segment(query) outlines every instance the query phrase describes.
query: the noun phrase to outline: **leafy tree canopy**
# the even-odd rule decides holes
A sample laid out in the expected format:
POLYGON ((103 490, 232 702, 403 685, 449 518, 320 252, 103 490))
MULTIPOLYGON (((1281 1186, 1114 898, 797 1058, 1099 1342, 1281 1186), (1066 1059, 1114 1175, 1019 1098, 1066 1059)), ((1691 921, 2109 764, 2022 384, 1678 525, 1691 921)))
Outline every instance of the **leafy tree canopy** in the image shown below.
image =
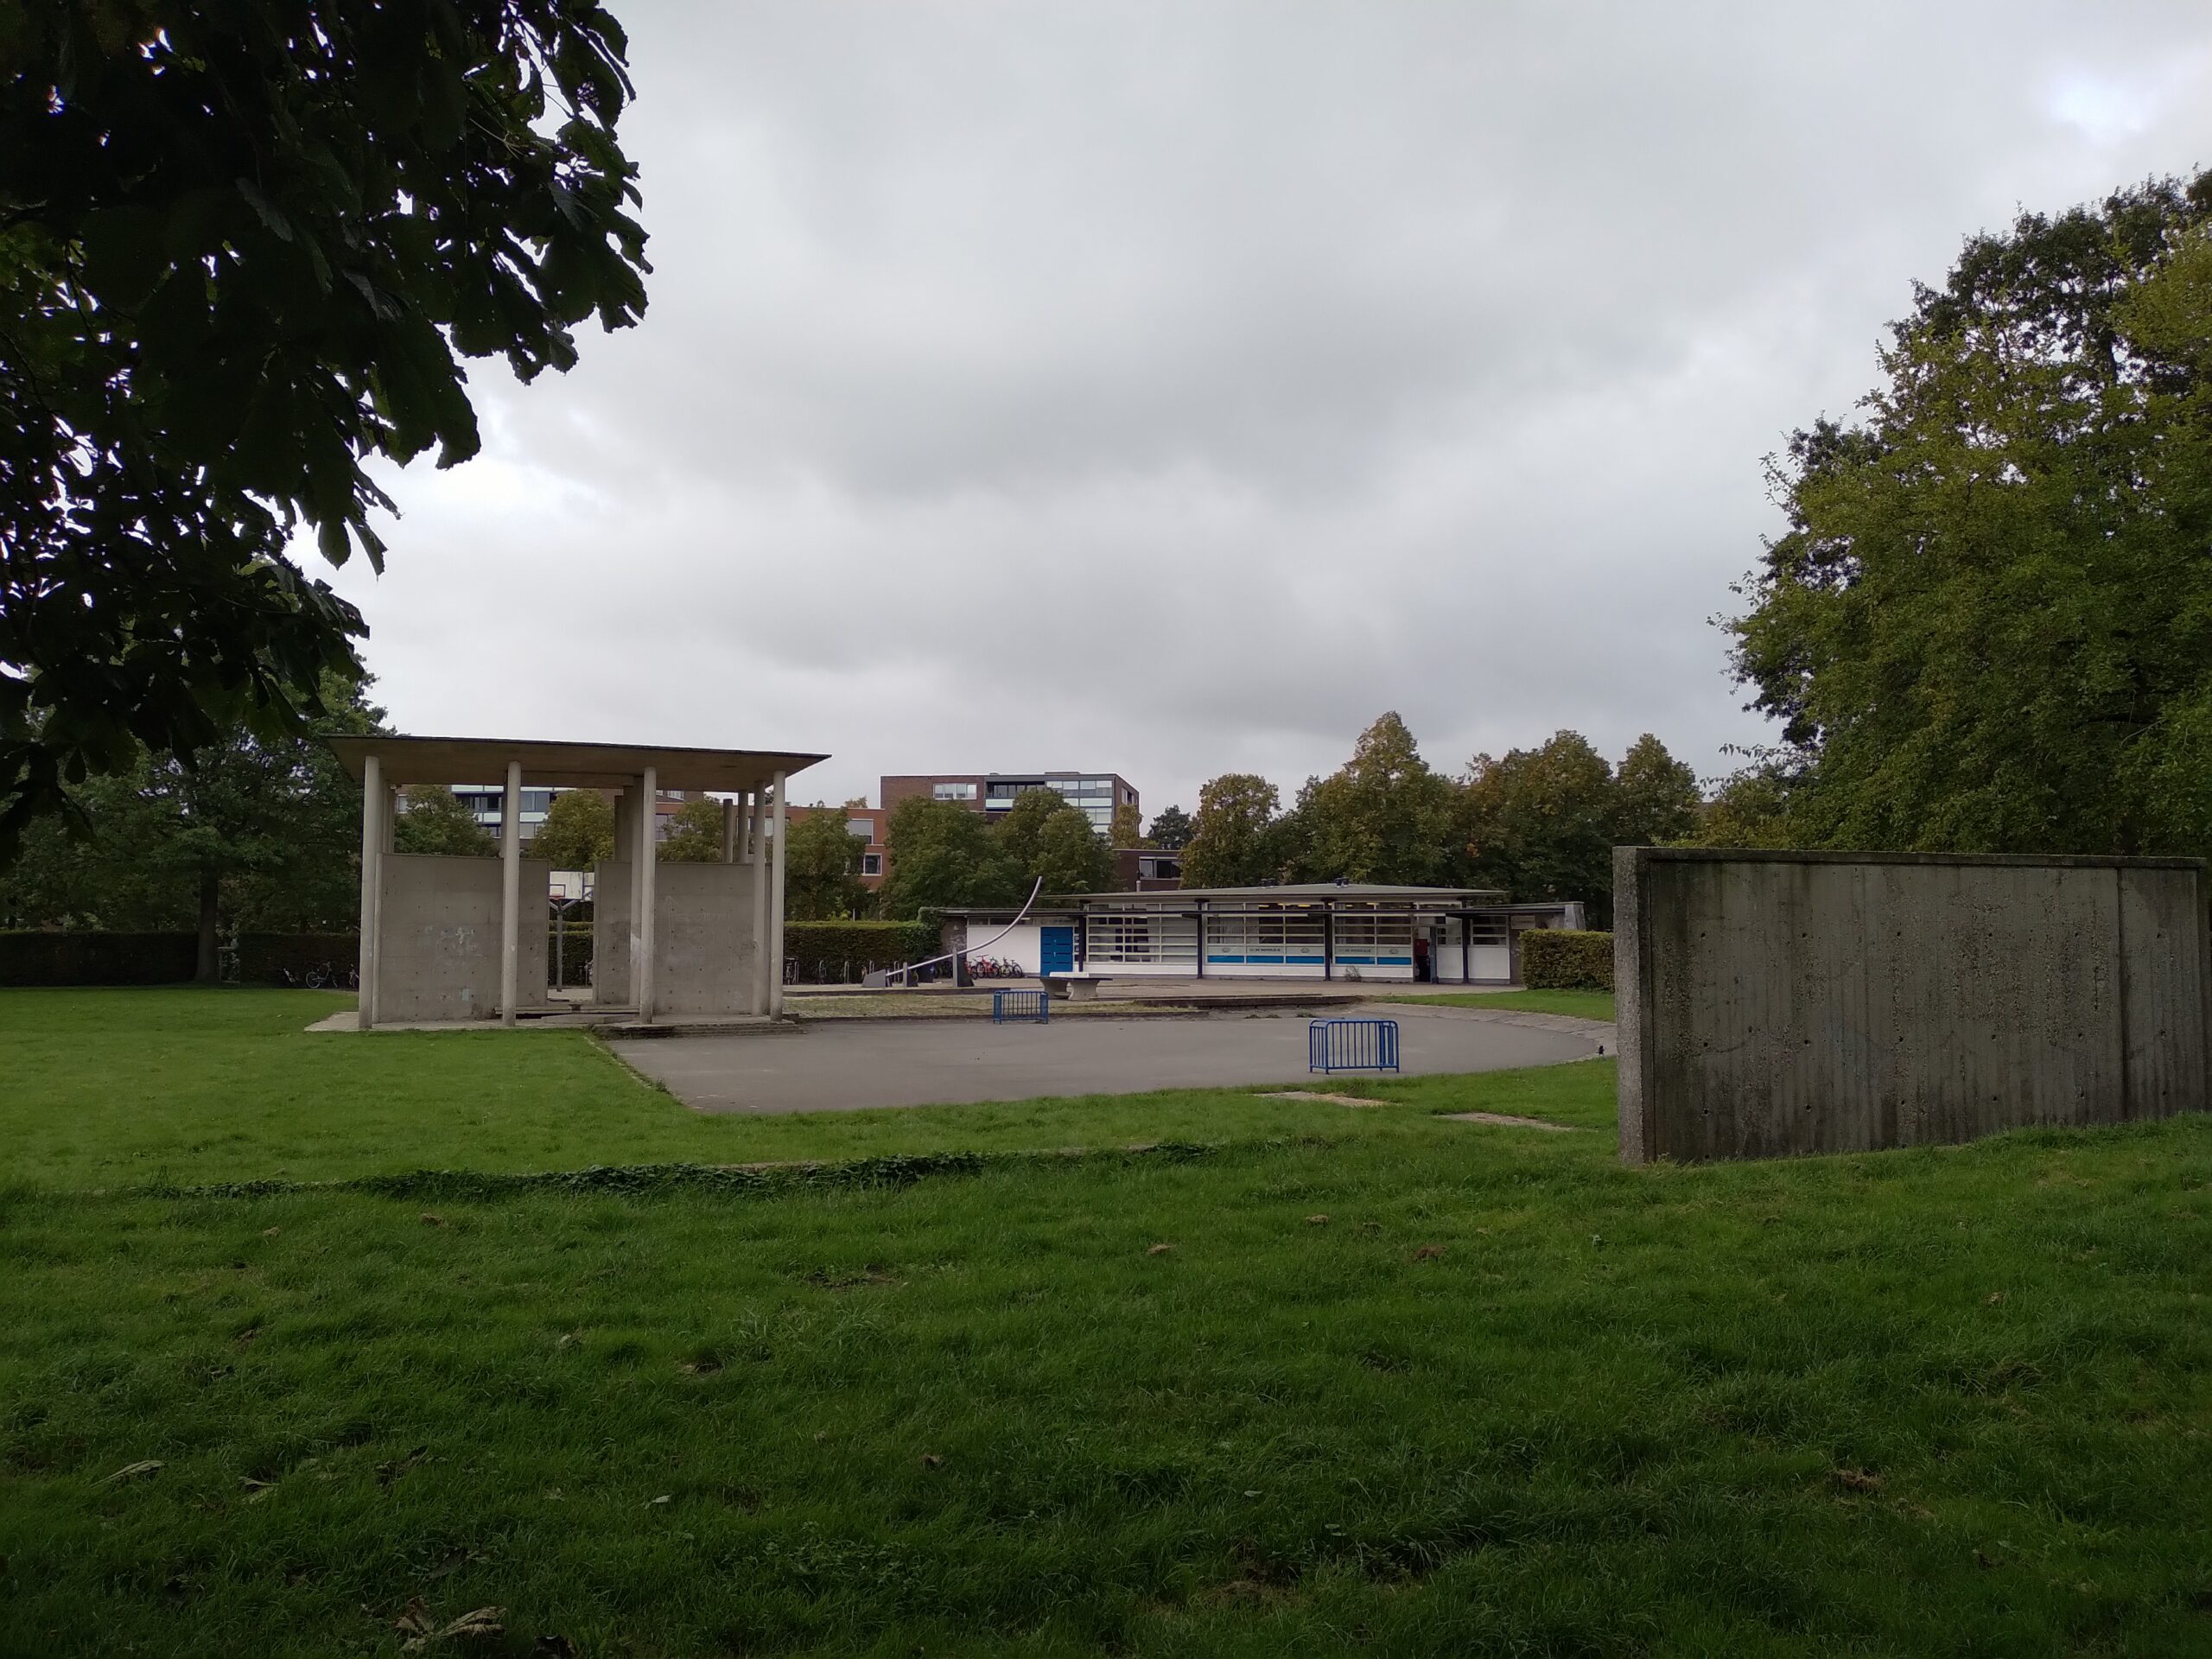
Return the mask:
POLYGON ((1475 756, 1461 799, 1461 835, 1467 849, 1470 885, 1503 889, 1516 902, 1545 899, 1582 900, 1591 906, 1594 924, 1609 925, 1615 806, 1612 768, 1580 734, 1563 730, 1537 749, 1511 751, 1502 758, 1475 756))
POLYGON ((1047 787, 1024 791, 1007 810, 991 825, 1000 847, 1016 868, 1031 873, 1033 880, 1039 861, 1041 836, 1045 824, 1059 812, 1069 809, 1069 803, 1057 791, 1047 787))
POLYGON ((912 919, 925 907, 1016 904, 1029 890, 1030 883, 982 815, 959 805, 915 796, 900 802, 888 817, 886 832, 889 868, 880 894, 885 914, 899 919, 912 919))
POLYGON ((1115 866, 1111 848, 1096 832, 1088 816, 1077 807, 1065 806, 1050 815, 1039 827, 1033 863, 1027 867, 1032 880, 1041 879, 1045 893, 1093 893, 1109 890, 1113 887, 1115 866))
POLYGON ((573 326, 594 315, 609 329, 635 322, 643 308, 644 233, 627 211, 639 198, 613 129, 629 95, 620 28, 591 0, 115 0, 0 9, 0 865, 35 816, 70 807, 72 784, 136 766, 142 749, 188 759, 244 728, 269 741, 321 709, 324 675, 358 676, 359 613, 288 557, 290 537, 303 527, 334 565, 358 547, 381 562, 371 510, 388 505, 369 467, 436 448, 441 467, 468 459, 480 442, 458 357, 502 356, 521 379, 575 361, 573 326))
POLYGON ((1646 733, 1631 746, 1615 772, 1611 834, 1616 845, 1662 845, 1681 842, 1694 836, 1700 826, 1703 798, 1694 772, 1686 764, 1675 760, 1656 736, 1646 733))
POLYGON ((1280 794, 1275 785, 1256 774, 1230 773, 1217 777, 1202 787, 1190 838, 1183 850, 1183 884, 1195 888, 1253 885, 1279 879, 1281 868, 1279 823, 1280 794))
MULTIPOLYGON (((273 931, 345 931, 358 923, 360 792, 319 736, 263 740, 241 727, 192 755, 190 764, 141 752, 129 769, 89 779, 72 791, 72 813, 43 817, 29 825, 15 863, 0 873, 0 925, 146 931, 199 930, 202 976, 214 976, 218 933, 224 927, 273 931)), ((360 683, 335 680, 321 692, 327 713, 315 722, 318 734, 380 730, 381 713, 367 704, 360 683)))
POLYGON ((658 861, 715 863, 722 858, 724 819, 723 803, 702 795, 685 801, 671 817, 668 830, 658 843, 656 855, 658 861))
POLYGON ((1450 780, 1433 771, 1420 755, 1414 738, 1398 714, 1387 711, 1360 735, 1351 760, 1338 772, 1306 785, 1296 810, 1301 838, 1301 872, 1310 879, 1433 886, 1450 879, 1455 863, 1452 824, 1455 791, 1450 780))
POLYGON ((1154 845, 1162 849, 1179 850, 1187 845, 1192 832, 1192 818, 1178 805, 1171 805, 1154 817, 1147 839, 1154 845))
POLYGON ((394 849, 397 853, 447 856, 496 856, 500 850, 498 839, 447 786, 434 785, 409 785, 402 792, 399 813, 394 823, 394 849))
POLYGON ((1852 425, 1822 420, 1796 435, 1771 474, 1789 525, 1742 588, 1750 607, 1732 622, 1735 670, 1758 708, 1781 722, 1784 751, 1768 777, 1746 787, 1782 804, 1788 837, 1803 845, 2020 852, 2212 854, 2212 172, 2187 182, 2155 181, 2055 217, 2023 213, 2007 233, 1972 238, 1942 288, 1923 289, 1881 359, 1884 378, 1852 425))
POLYGON ((855 918, 864 913, 875 898, 859 878, 868 841, 848 830, 846 812, 818 803, 815 808, 790 825, 785 856, 787 916, 797 920, 830 920, 855 918))
POLYGON ((1756 760, 1725 779, 1701 808, 1694 840, 1700 846, 1726 849, 1785 848, 1793 845, 1789 819, 1788 780, 1782 769, 1770 761, 1756 760))
POLYGON ((1139 809, 1133 804, 1125 802, 1115 806, 1107 838, 1109 849, 1138 847, 1142 842, 1141 821, 1139 809))
POLYGON ((531 844, 531 857, 550 862, 556 870, 590 871, 599 861, 613 858, 615 831, 613 805, 602 792, 593 789, 569 789, 556 793, 531 844))

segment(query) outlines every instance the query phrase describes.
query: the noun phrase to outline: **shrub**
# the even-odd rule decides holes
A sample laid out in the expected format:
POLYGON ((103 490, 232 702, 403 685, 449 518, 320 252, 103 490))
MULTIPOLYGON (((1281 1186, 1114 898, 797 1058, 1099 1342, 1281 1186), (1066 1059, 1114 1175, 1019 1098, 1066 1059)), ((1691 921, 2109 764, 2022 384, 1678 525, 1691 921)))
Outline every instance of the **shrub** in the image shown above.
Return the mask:
POLYGON ((784 957, 798 964, 798 982, 842 982, 860 979, 870 969, 887 969, 938 954, 939 949, 938 923, 932 918, 924 921, 847 920, 785 923, 784 957))
POLYGON ((1614 935, 1609 931, 1565 930, 1531 930, 1519 935, 1521 980, 1529 988, 1614 990, 1614 935))
POLYGON ((16 986, 126 985, 176 983, 194 979, 197 964, 197 936, 189 932, 133 933, 92 931, 0 931, 0 984, 16 986))
POLYGON ((302 934, 241 933, 237 939, 236 978, 242 982, 281 984, 313 982, 336 988, 349 985, 359 969, 359 941, 357 934, 302 934))
POLYGON ((594 956, 594 928, 588 922, 578 923, 571 922, 560 928, 552 941, 549 955, 549 983, 556 982, 568 988, 590 986, 594 956), (557 950, 557 958, 551 955, 557 950))

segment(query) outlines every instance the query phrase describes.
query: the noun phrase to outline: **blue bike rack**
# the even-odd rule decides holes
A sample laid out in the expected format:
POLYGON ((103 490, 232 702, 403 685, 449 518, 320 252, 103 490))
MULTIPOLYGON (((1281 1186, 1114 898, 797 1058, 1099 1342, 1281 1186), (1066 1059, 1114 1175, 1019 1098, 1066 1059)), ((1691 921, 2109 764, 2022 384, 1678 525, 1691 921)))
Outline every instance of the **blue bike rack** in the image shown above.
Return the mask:
POLYGON ((1040 990, 995 990, 992 994, 992 1019, 994 1023, 1025 1022, 1050 1023, 1048 994, 1040 990))
POLYGON ((1393 1019, 1336 1018, 1313 1020, 1309 1027, 1309 1071, 1377 1071, 1395 1072, 1400 1071, 1398 1022, 1393 1019))

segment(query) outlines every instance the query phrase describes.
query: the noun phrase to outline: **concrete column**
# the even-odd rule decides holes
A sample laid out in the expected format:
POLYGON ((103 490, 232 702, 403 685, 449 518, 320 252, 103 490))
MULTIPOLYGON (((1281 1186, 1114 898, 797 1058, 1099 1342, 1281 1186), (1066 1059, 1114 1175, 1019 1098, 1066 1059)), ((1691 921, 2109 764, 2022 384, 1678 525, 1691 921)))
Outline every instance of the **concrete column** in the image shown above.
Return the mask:
MULTIPOLYGON (((761 846, 762 793, 757 789, 749 792, 747 804, 747 861, 753 866, 751 930, 754 968, 747 1011, 757 1017, 768 1014, 770 1002, 769 985, 768 865, 761 846)), ((779 963, 776 977, 781 978, 779 963)))
POLYGON ((737 807, 735 803, 725 800, 721 804, 722 816, 721 861, 727 865, 735 861, 735 845, 737 829, 737 807))
POLYGON ((360 869, 361 887, 358 972, 359 1028, 366 1032, 374 1026, 381 881, 381 861, 385 842, 383 820, 387 814, 387 802, 379 757, 371 753, 364 759, 363 813, 360 869))
POLYGON ((786 800, 786 775, 780 771, 774 775, 773 825, 770 849, 773 867, 770 874, 772 932, 769 1014, 779 1017, 784 1005, 783 966, 785 957, 785 925, 787 827, 786 800))
POLYGON ((522 771, 519 761, 511 760, 506 770, 502 810, 502 923, 500 1005, 502 1026, 514 1027, 518 1019, 521 831, 520 827, 522 771))
POLYGON ((640 1022, 650 1023, 652 1017, 655 882, 658 850, 657 815, 657 769, 647 767, 641 779, 638 847, 633 887, 633 915, 632 923, 632 982, 640 1022))

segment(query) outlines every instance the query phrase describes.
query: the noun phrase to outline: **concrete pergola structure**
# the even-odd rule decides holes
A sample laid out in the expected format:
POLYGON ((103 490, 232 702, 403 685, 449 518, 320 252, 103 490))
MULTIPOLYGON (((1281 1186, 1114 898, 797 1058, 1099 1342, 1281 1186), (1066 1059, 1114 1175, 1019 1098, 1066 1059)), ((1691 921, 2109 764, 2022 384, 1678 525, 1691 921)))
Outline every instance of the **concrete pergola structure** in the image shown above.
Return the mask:
POLYGON ((617 791, 615 855, 595 867, 594 1003, 601 1010, 628 1009, 642 1023, 658 1017, 780 1014, 787 777, 827 757, 809 753, 475 738, 368 736, 329 739, 345 769, 364 786, 359 1026, 496 1018, 512 1027, 524 1012, 550 1007, 545 969, 550 865, 522 856, 519 798, 524 785, 617 791), (499 859, 397 854, 394 847, 397 791, 407 785, 505 782, 499 859), (659 863, 655 803, 662 789, 736 796, 723 804, 722 860, 709 864, 659 863))

